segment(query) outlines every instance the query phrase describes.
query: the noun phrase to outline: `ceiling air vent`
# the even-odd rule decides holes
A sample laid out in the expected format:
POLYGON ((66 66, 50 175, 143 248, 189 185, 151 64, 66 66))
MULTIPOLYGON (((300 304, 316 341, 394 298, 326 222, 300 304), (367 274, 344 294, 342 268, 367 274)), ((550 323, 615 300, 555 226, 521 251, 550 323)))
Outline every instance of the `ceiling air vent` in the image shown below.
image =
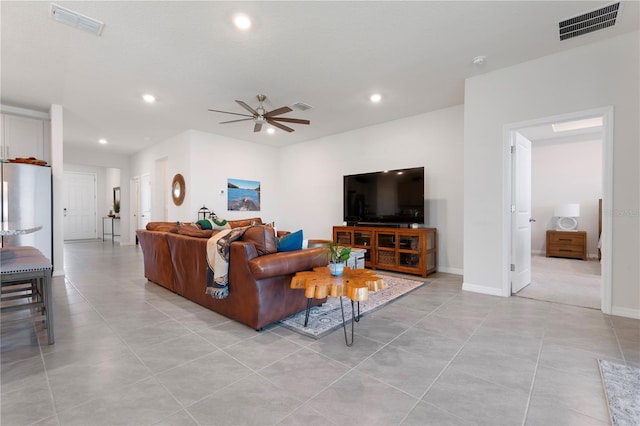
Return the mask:
POLYGON ((313 108, 313 107, 303 102, 297 102, 295 103, 290 105, 291 108, 297 110, 302 111, 306 111, 313 108))
POLYGON ((76 12, 53 3, 51 5, 50 13, 51 17, 57 21, 71 26, 100 36, 104 27, 105 23, 80 14, 76 12))
POLYGON ((613 26, 615 23, 620 7, 620 1, 596 10, 564 20, 559 23, 559 36, 561 41, 613 26))

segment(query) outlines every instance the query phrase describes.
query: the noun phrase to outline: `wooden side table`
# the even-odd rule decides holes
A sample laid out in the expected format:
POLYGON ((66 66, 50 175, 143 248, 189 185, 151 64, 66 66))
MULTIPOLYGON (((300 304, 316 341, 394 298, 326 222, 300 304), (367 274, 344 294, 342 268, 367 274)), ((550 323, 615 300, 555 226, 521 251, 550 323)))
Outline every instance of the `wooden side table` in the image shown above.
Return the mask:
POLYGON ((548 230, 546 236, 546 257, 556 257, 571 258, 587 260, 587 235, 586 231, 564 231, 548 230))

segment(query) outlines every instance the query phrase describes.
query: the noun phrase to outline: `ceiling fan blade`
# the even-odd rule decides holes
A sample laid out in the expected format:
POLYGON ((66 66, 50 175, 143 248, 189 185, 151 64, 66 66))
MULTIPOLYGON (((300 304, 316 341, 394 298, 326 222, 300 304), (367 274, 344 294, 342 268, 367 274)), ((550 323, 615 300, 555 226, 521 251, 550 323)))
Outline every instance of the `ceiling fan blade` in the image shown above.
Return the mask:
POLYGON ((273 117, 270 119, 285 122, 300 124, 310 124, 310 121, 305 119, 300 119, 281 117, 273 117))
POLYGON ((246 121, 254 120, 253 116, 252 118, 241 119, 228 121, 221 122, 218 124, 224 124, 237 122, 246 121))
POLYGON ((252 115, 236 113, 234 112, 223 111, 219 110, 209 109, 208 111, 216 112, 221 113, 237 115, 242 116, 249 117, 253 117, 252 115))
POLYGON ((266 113, 265 116, 270 117, 274 117, 274 116, 283 114, 289 112, 293 111, 292 110, 291 108, 287 106, 282 106, 284 107, 281 107, 266 113))
POLYGON ((254 132, 260 132, 262 127, 262 123, 260 123, 256 122, 254 128, 254 132))
POLYGON ((255 110, 247 104, 245 102, 238 100, 236 100, 237 103, 245 109, 253 114, 253 116, 257 116, 259 115, 256 110, 255 110))
POLYGON ((295 130, 291 128, 277 122, 271 119, 268 118, 266 119, 268 123, 276 127, 288 132, 292 132, 295 130))

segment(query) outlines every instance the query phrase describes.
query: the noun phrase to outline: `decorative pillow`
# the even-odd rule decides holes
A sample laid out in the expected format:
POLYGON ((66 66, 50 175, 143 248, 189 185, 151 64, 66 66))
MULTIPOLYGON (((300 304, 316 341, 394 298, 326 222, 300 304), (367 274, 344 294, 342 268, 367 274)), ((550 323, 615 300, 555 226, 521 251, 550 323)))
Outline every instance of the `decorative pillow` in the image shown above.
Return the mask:
POLYGON ((277 250, 281 252, 298 250, 302 249, 303 233, 302 229, 297 231, 283 236, 278 240, 277 250))
POLYGON ((212 228, 212 223, 207 220, 199 220, 195 223, 203 230, 211 230, 212 228))
POLYGON ((247 229, 242 236, 242 240, 246 242, 250 242, 254 244, 259 255, 263 255, 275 253, 277 252, 277 245, 275 235, 273 229, 263 225, 253 226, 247 229))
POLYGON ((203 230, 208 229, 218 230, 231 228, 230 224, 224 219, 212 218, 214 219, 199 220, 197 223, 203 230))
POLYGON ((191 225, 183 224, 178 226, 177 230, 179 235, 180 234, 196 237, 207 238, 211 237, 213 230, 209 229, 201 229, 198 227, 191 225))

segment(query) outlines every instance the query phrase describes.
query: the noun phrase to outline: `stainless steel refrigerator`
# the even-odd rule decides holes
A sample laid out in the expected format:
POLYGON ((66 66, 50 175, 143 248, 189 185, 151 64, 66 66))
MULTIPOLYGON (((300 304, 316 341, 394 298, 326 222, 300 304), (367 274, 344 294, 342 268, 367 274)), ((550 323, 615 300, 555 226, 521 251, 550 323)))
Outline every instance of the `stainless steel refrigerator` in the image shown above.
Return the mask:
POLYGON ((52 181, 51 168, 47 166, 41 166, 30 164, 1 162, 1 179, 2 183, 0 216, 2 221, 27 227, 32 226, 42 226, 42 229, 28 234, 7 236, 2 237, 2 247, 17 246, 33 246, 42 252, 44 256, 53 261, 52 254, 52 241, 53 237, 52 222, 52 181))

